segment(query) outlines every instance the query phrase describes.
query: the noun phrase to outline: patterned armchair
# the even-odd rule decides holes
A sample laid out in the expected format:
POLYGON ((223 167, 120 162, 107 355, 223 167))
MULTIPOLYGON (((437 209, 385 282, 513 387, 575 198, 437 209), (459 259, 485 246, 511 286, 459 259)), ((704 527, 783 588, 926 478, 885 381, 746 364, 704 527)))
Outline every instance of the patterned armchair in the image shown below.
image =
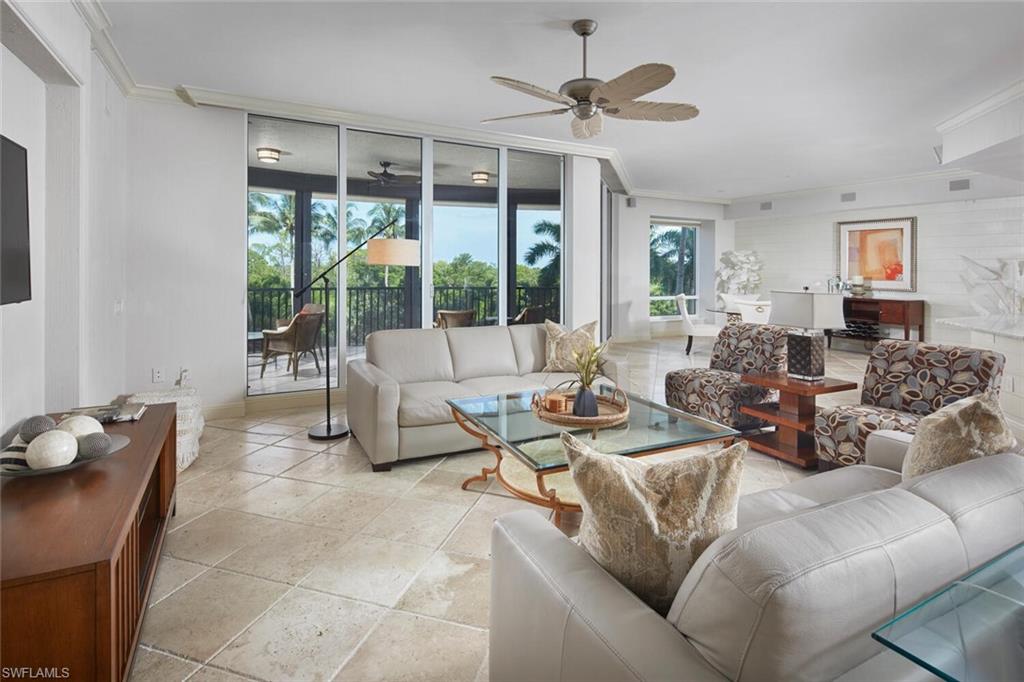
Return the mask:
POLYGON ((741 430, 761 428, 766 425, 763 421, 740 412, 740 406, 778 401, 777 391, 742 383, 741 374, 765 374, 786 371, 786 330, 780 327, 747 323, 727 325, 719 334, 715 343, 709 369, 696 368, 671 371, 666 376, 666 398, 669 406, 741 430))
POLYGON ((997 352, 966 347, 938 345, 898 340, 883 340, 876 345, 869 359, 865 373, 860 404, 829 408, 820 411, 815 420, 815 438, 820 470, 863 463, 867 435, 876 430, 895 430, 914 434, 920 418, 962 398, 991 390, 998 393, 1006 357, 997 352))

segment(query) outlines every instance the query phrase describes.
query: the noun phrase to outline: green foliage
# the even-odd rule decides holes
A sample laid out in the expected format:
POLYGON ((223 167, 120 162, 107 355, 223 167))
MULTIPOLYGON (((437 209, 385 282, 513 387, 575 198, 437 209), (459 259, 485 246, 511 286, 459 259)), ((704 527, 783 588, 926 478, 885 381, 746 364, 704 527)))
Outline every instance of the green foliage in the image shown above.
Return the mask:
POLYGON ((652 226, 650 238, 650 273, 651 295, 676 295, 680 293, 695 294, 695 283, 696 271, 695 266, 696 228, 652 226))
POLYGON ((537 282, 538 286, 551 287, 558 286, 560 279, 560 246, 561 226, 557 223, 543 219, 532 227, 535 234, 547 239, 534 243, 525 255, 526 263, 531 266, 535 266, 542 262, 547 261, 541 268, 537 282))
POLYGON ((248 280, 250 288, 263 288, 290 287, 290 272, 272 264, 264 253, 269 248, 265 245, 259 244, 252 244, 248 250, 248 280))
POLYGON ((497 287, 498 274, 497 267, 493 264, 475 260, 469 253, 462 253, 454 258, 451 262, 437 261, 434 264, 433 278, 435 286, 486 287, 497 287))

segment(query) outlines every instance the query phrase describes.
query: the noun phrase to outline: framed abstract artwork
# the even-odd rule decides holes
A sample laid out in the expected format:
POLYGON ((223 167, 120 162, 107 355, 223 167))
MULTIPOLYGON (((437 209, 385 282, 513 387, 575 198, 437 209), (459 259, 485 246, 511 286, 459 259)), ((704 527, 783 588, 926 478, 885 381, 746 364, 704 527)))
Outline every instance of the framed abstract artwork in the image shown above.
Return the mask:
POLYGON ((841 278, 846 282, 860 276, 875 291, 916 292, 916 217, 901 218, 837 223, 838 267, 841 278))

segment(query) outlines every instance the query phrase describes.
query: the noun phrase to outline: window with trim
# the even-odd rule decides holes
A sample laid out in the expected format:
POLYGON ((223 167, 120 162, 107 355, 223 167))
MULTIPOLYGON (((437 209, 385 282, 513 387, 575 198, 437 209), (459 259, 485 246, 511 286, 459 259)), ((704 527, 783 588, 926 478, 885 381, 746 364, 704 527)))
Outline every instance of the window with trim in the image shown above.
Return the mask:
POLYGON ((697 238, 699 223, 694 222, 657 220, 651 222, 649 238, 650 256, 650 294, 649 313, 652 318, 674 317, 679 315, 675 297, 680 294, 686 295, 687 311, 695 315, 698 295, 697 286, 697 238))

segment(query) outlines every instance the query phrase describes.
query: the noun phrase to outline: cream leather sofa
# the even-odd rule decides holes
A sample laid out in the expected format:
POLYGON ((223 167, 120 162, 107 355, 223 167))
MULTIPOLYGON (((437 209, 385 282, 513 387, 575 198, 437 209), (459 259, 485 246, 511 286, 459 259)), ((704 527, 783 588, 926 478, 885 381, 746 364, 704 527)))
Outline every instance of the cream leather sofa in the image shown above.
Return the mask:
MULTIPOLYGON (((894 469, 864 464, 822 473, 784 487, 743 496, 740 500, 738 529, 717 540, 700 556, 685 579, 666 618, 653 611, 598 566, 585 551, 533 511, 520 511, 497 518, 492 533, 490 676, 491 682, 635 680, 789 682, 827 680, 862 682, 937 680, 923 669, 874 641, 869 634, 883 623, 968 572, 1024 540, 1024 457, 1009 453, 976 460, 904 482, 894 469)), ((898 465, 906 440, 882 434, 877 440, 883 463, 898 465)), ((971 671, 976 679, 998 679, 998 657, 992 656, 994 671, 971 671)), ((996 630, 1017 626, 994 623, 996 630)))
MULTIPOLYGON (((350 361, 347 367, 347 415, 351 430, 368 455, 375 471, 388 470, 395 461, 480 448, 480 443, 466 434, 453 420, 447 399, 550 388, 572 378, 574 374, 544 372, 546 335, 543 325, 526 325, 380 331, 369 335, 366 341, 366 359, 350 361)), ((615 383, 628 377, 625 362, 608 359, 604 368, 605 375, 615 383)))

